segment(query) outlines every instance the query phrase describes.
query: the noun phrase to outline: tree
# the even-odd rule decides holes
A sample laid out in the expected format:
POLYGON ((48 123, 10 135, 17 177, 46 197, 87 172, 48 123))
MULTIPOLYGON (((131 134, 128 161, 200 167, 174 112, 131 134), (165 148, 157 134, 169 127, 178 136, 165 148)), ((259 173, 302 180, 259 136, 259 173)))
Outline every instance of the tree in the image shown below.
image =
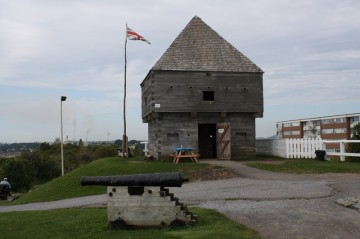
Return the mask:
POLYGON ((15 159, 13 160, 9 160, 4 167, 4 173, 3 171, 4 177, 8 178, 13 190, 18 191, 31 189, 30 188, 35 179, 35 170, 33 166, 29 160, 23 159, 15 159))
POLYGON ((49 143, 43 142, 45 143, 41 143, 39 148, 41 152, 42 151, 47 151, 51 149, 51 147, 49 143))
POLYGON ((116 139, 118 140, 115 140, 114 144, 120 146, 122 146, 122 140, 120 139, 116 139))
POLYGON ((79 147, 83 147, 84 145, 83 141, 80 137, 79 144, 78 142, 79 147))
MULTIPOLYGON (((350 139, 355 140, 360 140, 360 122, 353 127, 352 135, 353 134, 352 138, 350 139)), ((350 143, 348 146, 348 151, 351 153, 360 153, 360 143, 350 143)), ((360 157, 349 157, 350 161, 360 161, 360 157)))
POLYGON ((107 145, 105 146, 98 146, 95 151, 96 157, 98 158, 113 157, 117 156, 117 146, 115 145, 107 145))
POLYGON ((34 166, 36 171, 36 177, 38 181, 44 182, 48 181, 61 175, 61 170, 59 166, 55 160, 49 157, 43 157, 39 161, 38 160, 34 166))
POLYGON ((92 162, 95 158, 95 152, 90 149, 88 148, 90 147, 81 147, 79 151, 77 152, 76 157, 76 158, 80 165, 86 164, 92 162))

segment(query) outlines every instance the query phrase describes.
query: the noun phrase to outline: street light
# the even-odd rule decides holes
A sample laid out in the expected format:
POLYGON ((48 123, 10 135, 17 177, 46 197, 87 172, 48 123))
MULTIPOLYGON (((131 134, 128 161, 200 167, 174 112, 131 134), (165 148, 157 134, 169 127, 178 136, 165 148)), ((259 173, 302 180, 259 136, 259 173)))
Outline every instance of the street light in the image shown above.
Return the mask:
POLYGON ((61 96, 61 105, 60 109, 61 113, 61 158, 62 174, 63 177, 64 173, 64 159, 63 144, 63 130, 62 115, 62 102, 65 101, 66 101, 67 97, 65 96, 61 96))

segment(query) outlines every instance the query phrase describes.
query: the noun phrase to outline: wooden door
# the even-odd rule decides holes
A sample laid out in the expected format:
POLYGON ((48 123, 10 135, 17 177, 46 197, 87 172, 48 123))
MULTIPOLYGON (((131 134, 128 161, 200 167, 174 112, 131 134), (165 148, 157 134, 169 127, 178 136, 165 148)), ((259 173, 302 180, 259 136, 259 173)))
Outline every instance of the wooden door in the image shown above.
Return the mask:
POLYGON ((217 159, 222 160, 230 160, 231 158, 231 138, 230 123, 225 122, 223 123, 219 123, 216 125, 217 141, 217 159))

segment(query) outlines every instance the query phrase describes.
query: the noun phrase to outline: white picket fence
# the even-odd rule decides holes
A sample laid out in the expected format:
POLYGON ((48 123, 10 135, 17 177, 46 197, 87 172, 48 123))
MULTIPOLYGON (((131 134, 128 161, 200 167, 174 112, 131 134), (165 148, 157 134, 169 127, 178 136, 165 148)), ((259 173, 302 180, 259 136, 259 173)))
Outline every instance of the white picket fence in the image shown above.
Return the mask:
POLYGON ((256 150, 257 154, 270 155, 286 158, 315 158, 315 150, 323 150, 324 145, 323 140, 319 139, 261 139, 256 141, 256 150))
POLYGON ((318 150, 326 150, 326 144, 331 143, 329 144, 340 143, 340 152, 326 152, 327 155, 340 156, 341 161, 345 161, 345 156, 360 157, 360 153, 346 153, 345 146, 346 143, 360 143, 360 140, 350 140, 328 141, 320 139, 256 139, 256 153, 259 155, 271 155, 286 158, 316 158, 315 151, 318 150))

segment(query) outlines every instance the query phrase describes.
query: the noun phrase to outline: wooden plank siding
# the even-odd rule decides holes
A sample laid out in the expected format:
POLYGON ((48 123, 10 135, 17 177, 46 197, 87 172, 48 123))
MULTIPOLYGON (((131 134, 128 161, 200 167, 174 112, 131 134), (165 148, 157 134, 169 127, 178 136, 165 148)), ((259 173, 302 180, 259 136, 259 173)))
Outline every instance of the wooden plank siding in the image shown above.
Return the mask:
POLYGON ((219 113, 198 113, 195 119, 193 118, 190 113, 173 113, 157 113, 156 115, 148 124, 149 153, 156 158, 168 158, 174 147, 179 147, 181 146, 194 148, 197 153, 198 151, 198 124, 215 124, 219 122, 229 122, 231 126, 231 154, 233 158, 250 157, 254 156, 255 152, 255 119, 253 114, 245 113, 229 113, 224 117, 219 113))
POLYGON ((262 114, 263 110, 263 96, 262 73, 218 73, 196 72, 152 72, 148 78, 142 84, 142 117, 144 118, 152 112, 241 112, 245 113, 249 112, 262 114), (203 91, 214 91, 214 101, 203 101, 203 91), (156 109, 155 104, 161 105, 156 109))

